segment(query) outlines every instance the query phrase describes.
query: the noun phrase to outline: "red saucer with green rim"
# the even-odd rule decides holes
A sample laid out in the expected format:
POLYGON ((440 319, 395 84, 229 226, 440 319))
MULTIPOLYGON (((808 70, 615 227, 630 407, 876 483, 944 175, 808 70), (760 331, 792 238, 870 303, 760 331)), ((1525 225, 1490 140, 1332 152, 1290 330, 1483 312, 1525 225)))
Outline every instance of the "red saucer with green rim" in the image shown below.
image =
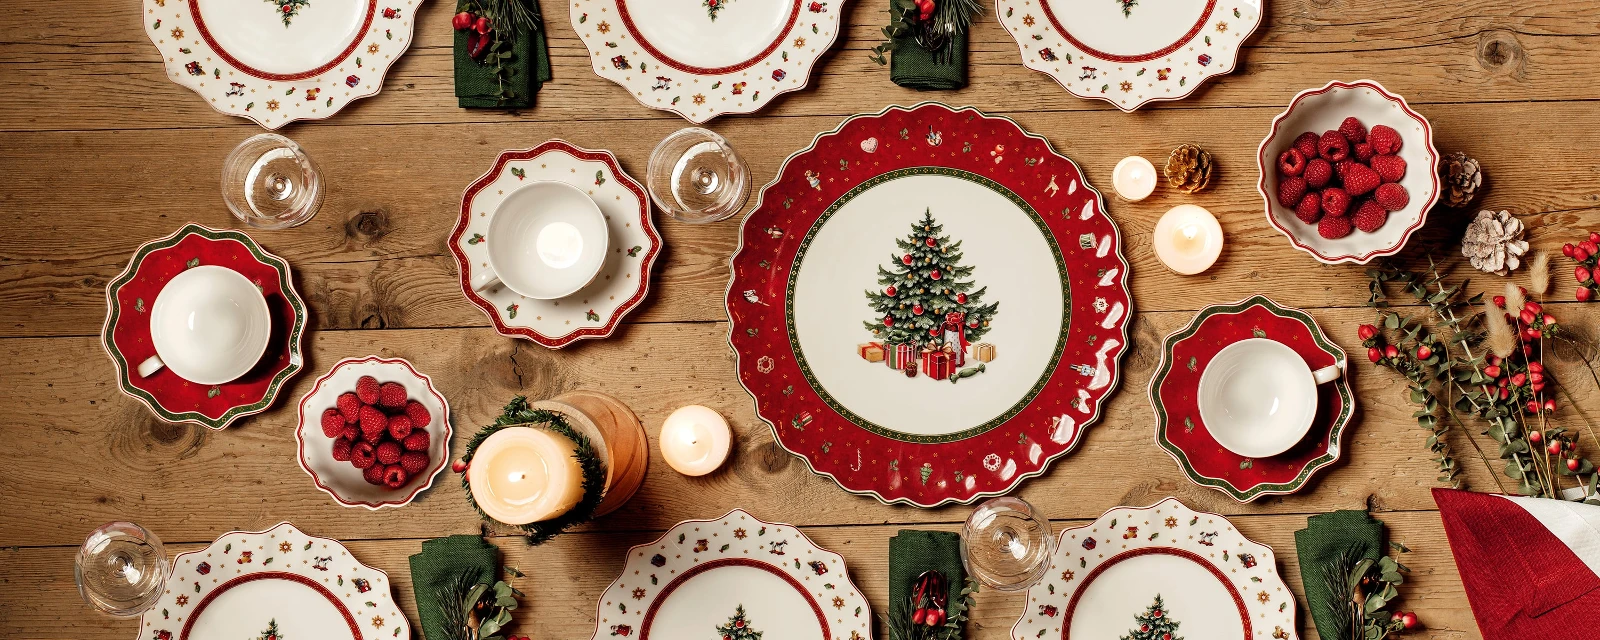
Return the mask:
POLYGON ((1178 463, 1190 481, 1222 491, 1240 502, 1250 502, 1262 496, 1297 492, 1316 471, 1333 463, 1341 454, 1340 440, 1355 411, 1354 397, 1346 375, 1318 387, 1318 411, 1307 436, 1285 453, 1265 458, 1247 458, 1221 447, 1204 426, 1197 404, 1199 383, 1206 366, 1224 347, 1249 338, 1268 338, 1286 345, 1302 356, 1312 370, 1348 361, 1345 352, 1325 336, 1313 319, 1301 310, 1280 306, 1264 296, 1258 295, 1233 304, 1206 306, 1189 323, 1164 339, 1161 362, 1149 386, 1149 396, 1156 415, 1156 442, 1178 463))
POLYGON ((247 235, 235 230, 216 230, 191 222, 170 236, 144 244, 135 253, 127 268, 107 285, 108 314, 102 332, 102 344, 116 367, 120 390, 145 404, 157 417, 168 422, 191 422, 212 429, 224 429, 238 418, 266 410, 286 384, 303 366, 301 342, 307 319, 306 306, 294 288, 288 262, 264 250, 247 235), (265 352, 255 366, 241 377, 219 385, 203 385, 184 380, 166 367, 143 379, 134 372, 138 364, 156 353, 151 337, 149 312, 162 288, 176 275, 199 265, 221 266, 242 274, 262 291, 272 318, 271 334, 265 352))

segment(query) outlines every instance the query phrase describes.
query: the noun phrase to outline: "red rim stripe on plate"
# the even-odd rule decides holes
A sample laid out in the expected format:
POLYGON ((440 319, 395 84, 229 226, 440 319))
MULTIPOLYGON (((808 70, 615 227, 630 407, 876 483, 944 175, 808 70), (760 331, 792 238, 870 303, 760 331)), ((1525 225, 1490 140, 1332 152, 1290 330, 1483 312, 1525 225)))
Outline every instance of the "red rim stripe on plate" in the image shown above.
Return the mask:
POLYGON ((359 640, 363 638, 358 624, 351 613, 335 595, 319 584, 307 577, 296 574, 274 571, 265 571, 237 576, 209 591, 196 606, 185 622, 180 634, 180 640, 188 640, 193 625, 215 598, 230 589, 245 583, 266 579, 278 579, 291 581, 310 587, 329 601, 341 614, 348 625, 353 639, 359 640))
POLYGON ((1062 640, 1070 640, 1071 619, 1080 599, 1091 583, 1105 570, 1115 564, 1135 557, 1154 554, 1171 555, 1189 560, 1207 569, 1230 595, 1238 609, 1244 632, 1241 640, 1251 640, 1252 626, 1248 610, 1241 595, 1229 582, 1221 570, 1198 555, 1186 550, 1167 547, 1144 547, 1123 552, 1097 565, 1084 579, 1081 585, 1074 593, 1068 604, 1062 620, 1062 640))
POLYGON ((811 607, 821 628, 823 638, 832 638, 826 616, 820 605, 798 580, 781 569, 766 563, 746 558, 723 558, 696 565, 673 578, 652 601, 643 618, 640 631, 640 640, 648 640, 653 620, 663 602, 667 600, 673 592, 691 578, 714 569, 730 566, 743 566, 763 570, 782 579, 803 596, 811 607))

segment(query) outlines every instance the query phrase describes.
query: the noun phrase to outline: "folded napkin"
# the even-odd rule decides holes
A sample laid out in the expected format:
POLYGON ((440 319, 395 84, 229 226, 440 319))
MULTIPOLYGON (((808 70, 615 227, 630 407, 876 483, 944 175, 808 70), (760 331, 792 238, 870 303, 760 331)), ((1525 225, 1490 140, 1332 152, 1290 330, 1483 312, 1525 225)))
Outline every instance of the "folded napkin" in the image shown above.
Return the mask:
POLYGON ((456 535, 448 537, 423 541, 421 553, 409 557, 413 585, 423 636, 429 640, 443 640, 448 637, 444 628, 445 623, 438 596, 458 576, 464 573, 475 580, 474 584, 483 583, 493 584, 498 574, 499 550, 478 535, 456 535))
MULTIPOLYGON (((499 99, 500 87, 494 66, 472 59, 468 52, 468 30, 456 30, 454 39, 455 91, 461 108, 494 108, 519 109, 532 107, 543 82, 549 81, 552 77, 547 42, 541 23, 535 32, 522 34, 512 41, 512 58, 505 63, 510 68, 509 83, 517 98, 503 102, 499 99)), ((465 3, 460 3, 456 11, 462 11, 465 3)))
POLYGON ((962 32, 954 35, 949 39, 947 56, 948 62, 938 62, 935 53, 919 45, 911 33, 895 39, 890 62, 890 78, 896 85, 919 90, 943 90, 958 89, 966 86, 967 33, 962 32))
POLYGON ((958 601, 966 578, 960 555, 960 538, 958 534, 951 532, 902 529, 889 541, 889 587, 891 616, 901 616, 900 611, 906 607, 917 577, 925 571, 936 570, 941 571, 948 581, 949 591, 947 605, 958 601))
POLYGON ((1336 638, 1336 614, 1324 604, 1336 595, 1329 592, 1324 568, 1337 561, 1344 552, 1350 551, 1359 559, 1378 559, 1383 552, 1385 540, 1385 525, 1374 519, 1365 510, 1341 510, 1309 517, 1306 529, 1295 531, 1295 540, 1306 603, 1321 638, 1336 638))

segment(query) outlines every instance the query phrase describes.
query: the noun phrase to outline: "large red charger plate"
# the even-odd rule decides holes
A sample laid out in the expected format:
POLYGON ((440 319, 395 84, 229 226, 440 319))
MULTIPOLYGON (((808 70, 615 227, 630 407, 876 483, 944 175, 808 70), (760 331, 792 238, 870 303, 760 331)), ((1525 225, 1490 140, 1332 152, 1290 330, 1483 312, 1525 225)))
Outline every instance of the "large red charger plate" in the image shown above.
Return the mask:
MULTIPOLYGON (((781 445, 848 491, 888 502, 928 507, 1006 493, 1076 448, 1118 381, 1132 307, 1118 229, 1076 165, 1011 120, 934 102, 850 118, 789 158, 743 224, 726 301, 739 378, 781 445), (886 311, 871 299, 887 291, 881 278, 945 262, 944 252, 963 270, 933 284, 914 300, 971 311, 973 338, 954 359, 955 325, 943 325, 955 367, 968 375, 944 379, 944 368, 923 362, 914 378, 888 366, 871 345, 890 336, 873 334, 886 311), (902 250, 930 256, 928 262, 902 268, 902 250), (941 298, 945 282, 972 284, 957 304, 954 290, 941 298), (924 254, 921 239, 941 255, 924 254)), ((925 349, 943 349, 933 342, 915 347, 921 363, 925 349)))

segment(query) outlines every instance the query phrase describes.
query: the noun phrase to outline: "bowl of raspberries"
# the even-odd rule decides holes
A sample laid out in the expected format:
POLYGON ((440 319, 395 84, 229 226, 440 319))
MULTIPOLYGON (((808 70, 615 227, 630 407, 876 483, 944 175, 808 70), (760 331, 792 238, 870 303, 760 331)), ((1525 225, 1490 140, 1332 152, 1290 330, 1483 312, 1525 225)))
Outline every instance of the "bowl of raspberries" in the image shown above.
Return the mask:
POLYGON ((345 506, 373 509, 403 506, 430 486, 448 458, 448 446, 452 435, 447 401, 433 387, 429 377, 420 373, 406 360, 369 356, 342 360, 315 382, 311 391, 300 400, 297 433, 299 463, 320 489, 345 506))
POLYGON ((1421 228, 1440 191, 1437 173, 1439 158, 1428 121, 1409 107, 1405 100, 1371 79, 1351 82, 1333 81, 1322 87, 1301 91, 1272 123, 1272 130, 1258 148, 1259 190, 1265 201, 1268 223, 1287 236, 1293 245, 1325 263, 1365 263, 1400 251, 1414 231, 1421 228))

